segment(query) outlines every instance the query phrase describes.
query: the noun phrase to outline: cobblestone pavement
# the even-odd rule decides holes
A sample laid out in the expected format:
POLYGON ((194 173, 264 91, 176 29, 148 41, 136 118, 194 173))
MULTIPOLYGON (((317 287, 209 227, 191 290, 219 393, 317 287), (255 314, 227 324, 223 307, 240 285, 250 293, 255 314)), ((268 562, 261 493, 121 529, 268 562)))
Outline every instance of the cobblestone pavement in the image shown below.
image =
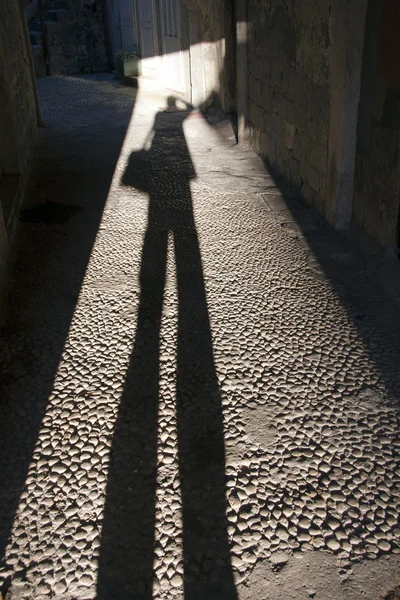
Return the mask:
POLYGON ((45 121, 30 202, 23 213, 9 301, 9 317, 1 339, 1 443, 0 533, 2 593, 8 599, 222 599, 378 599, 400 583, 400 440, 398 419, 399 369, 398 271, 379 256, 336 235, 288 193, 283 194, 248 147, 237 147, 230 123, 214 115, 206 120, 201 114, 157 96, 119 87, 110 77, 48 78, 39 82, 45 121))

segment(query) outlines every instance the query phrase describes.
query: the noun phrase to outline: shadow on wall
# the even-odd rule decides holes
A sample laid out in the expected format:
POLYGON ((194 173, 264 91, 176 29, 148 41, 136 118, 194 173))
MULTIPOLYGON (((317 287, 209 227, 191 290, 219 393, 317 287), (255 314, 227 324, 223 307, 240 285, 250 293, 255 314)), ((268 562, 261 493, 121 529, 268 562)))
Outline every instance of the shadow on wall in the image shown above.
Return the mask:
MULTIPOLYGON (((202 598, 233 600, 237 598, 230 559, 226 512, 224 435, 220 393, 214 363, 212 341, 199 244, 193 215, 190 182, 196 176, 184 135, 183 123, 193 109, 188 106, 185 113, 157 113, 152 130, 151 149, 132 153, 122 180, 125 185, 147 192, 149 196, 148 222, 143 245, 140 273, 141 288, 134 348, 131 357, 113 438, 100 552, 97 597, 101 600, 112 598, 152 598, 153 566, 155 555, 155 518, 159 400, 160 329, 167 264, 168 238, 172 237, 176 263, 178 302, 178 326, 176 386, 177 443, 183 528, 184 595, 187 600, 202 598)), ((174 100, 170 98, 170 109, 174 108, 174 100)))

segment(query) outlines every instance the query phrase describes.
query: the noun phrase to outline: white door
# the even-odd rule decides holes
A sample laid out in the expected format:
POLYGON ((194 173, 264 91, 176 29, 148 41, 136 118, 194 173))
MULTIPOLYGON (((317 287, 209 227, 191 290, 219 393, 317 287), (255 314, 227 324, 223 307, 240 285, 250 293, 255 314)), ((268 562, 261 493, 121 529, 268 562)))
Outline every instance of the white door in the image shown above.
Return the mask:
POLYGON ((141 56, 142 74, 146 76, 155 77, 158 75, 158 60, 156 44, 156 37, 155 32, 156 30, 154 18, 154 9, 153 0, 137 0, 137 9, 139 23, 140 39, 140 48, 141 56))
POLYGON ((136 24, 134 18, 134 0, 107 0, 108 14, 110 25, 112 46, 113 64, 115 67, 115 56, 122 50, 134 50, 137 40, 137 33, 136 24))
POLYGON ((115 67, 115 58, 116 54, 122 50, 121 29, 120 23, 119 4, 119 0, 108 0, 107 4, 108 10, 108 16, 110 24, 112 47, 113 66, 115 67))
POLYGON ((119 10, 120 18, 121 36, 122 48, 125 50, 131 51, 135 49, 136 41, 135 37, 134 24, 134 19, 133 0, 119 0, 119 10))
POLYGON ((163 59, 163 71, 164 85, 168 88, 181 93, 185 93, 185 74, 184 70, 185 64, 185 58, 181 50, 180 29, 180 4, 179 0, 160 0, 161 24, 161 32, 163 59))

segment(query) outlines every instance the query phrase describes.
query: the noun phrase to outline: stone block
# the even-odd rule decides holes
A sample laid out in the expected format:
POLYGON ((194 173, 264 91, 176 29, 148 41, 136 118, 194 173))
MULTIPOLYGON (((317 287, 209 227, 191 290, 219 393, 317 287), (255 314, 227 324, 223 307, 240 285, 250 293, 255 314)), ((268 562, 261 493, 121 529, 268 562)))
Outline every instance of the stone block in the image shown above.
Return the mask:
POLYGON ((255 125, 259 130, 263 130, 264 128, 264 110, 257 104, 256 103, 254 110, 254 121, 255 125))
POLYGON ((261 155, 263 159, 268 159, 273 165, 275 162, 275 139, 270 135, 268 133, 262 132, 260 137, 261 149, 261 155))
POLYGON ((311 163, 317 170, 321 176, 326 176, 327 172, 327 168, 328 152, 327 145, 323 145, 318 143, 317 141, 313 141, 310 146, 310 151, 309 158, 311 163))
POLYGON ((268 113, 272 113, 273 111, 273 90, 269 84, 263 83, 261 89, 261 103, 264 108, 268 113))
POLYGON ((296 129, 293 142, 293 149, 292 147, 293 153, 293 157, 298 161, 300 160, 301 156, 302 143, 302 139, 300 135, 298 130, 296 129))
POLYGON ((0 326, 4 323, 5 317, 6 294, 7 284, 7 266, 8 246, 8 242, 1 204, 0 205, 0 326))
POLYGON ((261 152, 261 132, 259 128, 257 127, 255 127, 253 133, 254 147, 257 153, 260 154, 261 152))
POLYGON ((293 186, 300 189, 303 183, 303 179, 300 175, 300 168, 299 170, 300 164, 298 160, 297 160, 292 156, 290 159, 289 165, 290 175, 290 181, 293 186))
POLYGON ((255 100, 257 104, 261 104, 262 98, 262 88, 260 80, 257 78, 253 78, 252 89, 252 93, 255 100))
POLYGON ((278 140, 282 140, 284 136, 284 121, 281 116, 277 113, 273 111, 272 118, 272 133, 276 138, 278 140))
POLYGON ((320 175, 317 169, 309 162, 307 162, 306 167, 306 180, 307 182, 315 192, 319 192, 320 188, 320 175))
POLYGON ((306 200, 309 205, 313 206, 314 204, 314 198, 315 192, 311 186, 306 182, 304 182, 301 188, 301 193, 302 197, 306 200))
POLYGON ((325 201, 326 200, 327 188, 327 175, 320 175, 319 182, 319 194, 321 198, 325 201))
POLYGON ((294 143, 294 139, 296 130, 294 125, 285 120, 284 123, 284 138, 285 146, 289 149, 293 149, 294 143))

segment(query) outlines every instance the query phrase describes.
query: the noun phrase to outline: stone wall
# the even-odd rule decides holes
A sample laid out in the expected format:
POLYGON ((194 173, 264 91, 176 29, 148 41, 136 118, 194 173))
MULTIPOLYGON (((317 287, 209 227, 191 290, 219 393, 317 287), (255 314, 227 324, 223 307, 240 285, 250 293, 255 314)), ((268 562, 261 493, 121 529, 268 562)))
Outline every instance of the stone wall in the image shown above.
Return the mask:
POLYGON ((332 2, 317 0, 248 0, 248 106, 249 132, 252 145, 276 173, 283 177, 287 182, 299 188, 307 201, 323 214, 326 194, 330 108, 329 88, 332 39, 331 22, 332 2))
POLYGON ((24 178, 29 170, 37 129, 36 110, 33 85, 30 68, 29 57, 30 49, 27 45, 18 0, 3 0, 2 4, 0 24, 0 106, 1 110, 0 121, 0 162, 2 174, 19 174, 24 178))
POLYGON ((51 74, 78 74, 108 71, 108 62, 105 35, 104 17, 101 0, 68 0, 68 11, 59 14, 59 22, 47 24, 51 74))
POLYGON ((234 97, 235 93, 234 72, 234 33, 233 2, 229 0, 185 0, 185 4, 190 7, 191 20, 195 18, 199 21, 197 39, 191 38, 192 54, 196 51, 196 46, 200 47, 202 68, 202 96, 206 104, 221 105, 225 111, 229 112, 235 110, 234 97))
MULTIPOLYGON (((363 143, 359 145, 357 155, 353 212, 355 220, 363 230, 383 247, 393 247, 400 246, 399 239, 400 169, 400 76, 398 67, 400 55, 400 7, 397 0, 386 0, 382 21, 378 50, 378 58, 375 64, 373 55, 367 54, 364 60, 371 62, 370 75, 373 79, 371 88, 366 84, 360 106, 366 108, 362 114, 360 137, 363 143), (369 107, 371 114, 366 113, 369 107)), ((372 37, 372 32, 368 32, 368 38, 372 37)))
POLYGON ((23 200, 25 187, 28 179, 37 133, 37 114, 36 110, 34 81, 32 77, 30 58, 30 49, 23 14, 20 9, 18 0, 3 0, 2 4, 0 24, 0 325, 4 318, 5 295, 7 275, 7 262, 20 207, 23 200))
POLYGON ((389 89, 384 92, 385 96, 381 115, 377 115, 373 120, 369 152, 365 153, 358 152, 357 157, 353 213, 356 221, 367 234, 379 243, 383 247, 391 247, 399 245, 400 168, 400 91, 389 89))

